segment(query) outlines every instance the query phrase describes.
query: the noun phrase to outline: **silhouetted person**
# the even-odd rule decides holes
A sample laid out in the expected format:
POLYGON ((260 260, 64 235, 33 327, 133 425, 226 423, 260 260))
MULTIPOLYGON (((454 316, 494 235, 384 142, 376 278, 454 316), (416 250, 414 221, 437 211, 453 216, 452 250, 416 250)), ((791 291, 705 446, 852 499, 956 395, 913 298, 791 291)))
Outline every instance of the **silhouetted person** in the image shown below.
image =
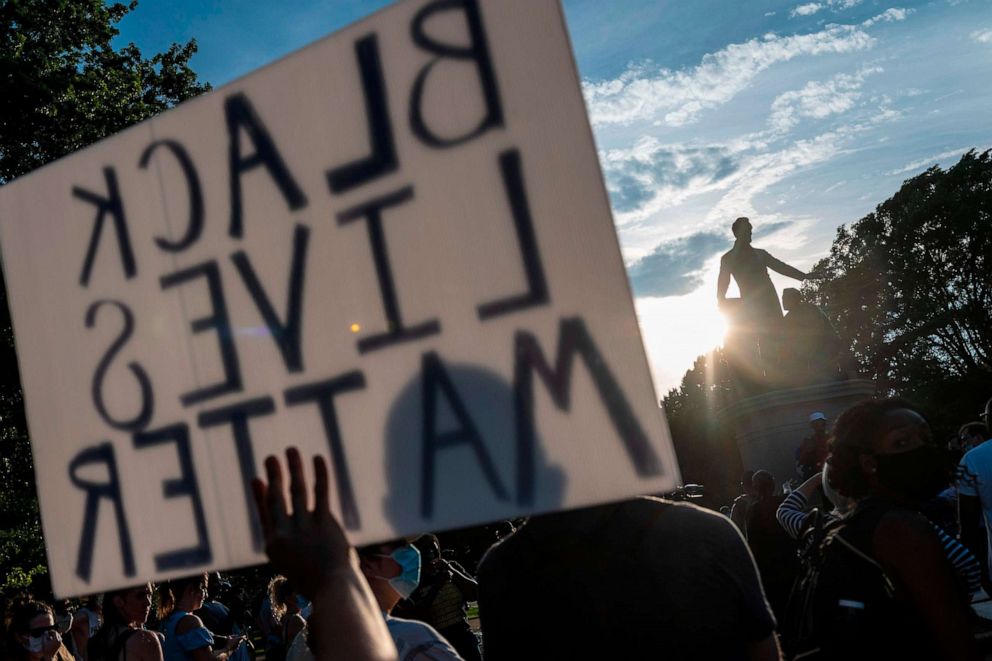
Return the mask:
POLYGON ((775 479, 768 471, 760 470, 755 472, 753 479, 757 500, 749 509, 746 520, 746 532, 747 540, 755 559, 768 600, 776 616, 780 621, 783 617, 791 588, 799 568, 797 554, 797 547, 793 539, 778 522, 776 513, 785 497, 775 495, 775 479))
POLYGON ((812 432, 804 438, 796 450, 796 457, 797 469, 801 478, 805 481, 822 470, 829 452, 828 443, 829 438, 827 433, 828 419, 822 412, 818 411, 810 414, 808 422, 812 432))

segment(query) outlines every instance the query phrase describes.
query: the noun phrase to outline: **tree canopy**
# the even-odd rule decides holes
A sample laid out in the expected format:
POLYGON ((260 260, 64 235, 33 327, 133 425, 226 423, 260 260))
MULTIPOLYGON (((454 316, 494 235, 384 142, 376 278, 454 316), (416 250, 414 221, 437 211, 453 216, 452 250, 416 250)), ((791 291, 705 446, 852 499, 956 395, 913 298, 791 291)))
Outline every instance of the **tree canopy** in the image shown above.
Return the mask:
POLYGON ((814 278, 805 291, 823 308, 865 373, 875 381, 880 394, 897 393, 965 422, 975 417, 985 399, 992 395, 992 173, 992 153, 970 151, 946 171, 936 166, 904 182, 899 191, 859 221, 839 228, 829 255, 812 268, 814 278), (957 392, 960 386, 971 394, 957 392))
MULTIPOLYGON (((108 5, 101 0, 0 0, 0 77, 3 93, 0 97, 0 185, 208 90, 188 65, 196 49, 195 41, 172 45, 165 51, 146 59, 133 43, 116 49, 111 41, 119 33, 115 26, 137 3, 108 5)), ((0 353, 0 486, 0 589, 24 587, 46 574, 33 471, 5 287, 0 283, 0 353)))

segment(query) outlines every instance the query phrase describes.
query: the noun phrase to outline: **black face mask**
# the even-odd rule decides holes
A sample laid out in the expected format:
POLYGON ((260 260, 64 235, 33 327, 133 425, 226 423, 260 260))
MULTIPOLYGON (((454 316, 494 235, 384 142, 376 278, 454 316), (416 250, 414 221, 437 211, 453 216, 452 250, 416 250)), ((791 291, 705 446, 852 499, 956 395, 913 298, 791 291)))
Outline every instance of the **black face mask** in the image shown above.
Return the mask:
POLYGON ((953 472, 953 466, 947 451, 930 444, 925 444, 909 451, 892 454, 880 454, 874 455, 877 461, 879 481, 887 488, 910 497, 918 501, 925 501, 933 497, 950 484, 953 472))

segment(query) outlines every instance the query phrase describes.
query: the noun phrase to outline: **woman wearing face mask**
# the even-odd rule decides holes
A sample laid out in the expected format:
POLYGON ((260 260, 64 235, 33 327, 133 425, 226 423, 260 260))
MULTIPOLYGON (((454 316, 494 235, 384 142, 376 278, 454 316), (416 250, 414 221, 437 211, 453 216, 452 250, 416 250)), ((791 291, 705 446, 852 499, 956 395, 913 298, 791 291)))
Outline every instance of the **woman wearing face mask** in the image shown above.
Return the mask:
POLYGON ((877 598, 855 605, 860 627, 859 634, 844 642, 846 648, 831 651, 838 658, 900 658, 979 659, 969 626, 968 597, 958 581, 935 530, 918 509, 950 482, 952 466, 933 442, 926 419, 909 403, 898 398, 862 402, 848 409, 837 420, 831 447, 829 485, 842 495, 859 501, 838 532, 838 542, 874 568, 868 570, 878 586, 877 598))
POLYGON ((73 661, 73 657, 64 646, 51 608, 42 602, 34 601, 24 601, 13 606, 8 614, 5 640, 6 652, 5 658, 11 661, 73 661))
POLYGON ((225 661, 244 641, 244 636, 214 636, 193 613, 202 606, 207 594, 207 574, 201 574, 164 583, 159 588, 159 602, 158 615, 161 622, 160 627, 165 636, 163 647, 163 661, 225 661))
POLYGON ((88 661, 162 661, 163 655, 161 643, 158 635, 143 628, 150 612, 152 601, 152 587, 150 583, 135 587, 106 593, 103 599, 104 622, 98 632, 89 640, 87 650, 88 661))
POLYGON ((400 600, 410 598, 420 581, 420 554, 415 546, 401 539, 358 549, 361 571, 365 577, 382 612, 389 632, 398 651, 400 661, 440 660, 449 661, 462 659, 448 642, 434 629, 425 623, 393 617, 390 614, 400 600))

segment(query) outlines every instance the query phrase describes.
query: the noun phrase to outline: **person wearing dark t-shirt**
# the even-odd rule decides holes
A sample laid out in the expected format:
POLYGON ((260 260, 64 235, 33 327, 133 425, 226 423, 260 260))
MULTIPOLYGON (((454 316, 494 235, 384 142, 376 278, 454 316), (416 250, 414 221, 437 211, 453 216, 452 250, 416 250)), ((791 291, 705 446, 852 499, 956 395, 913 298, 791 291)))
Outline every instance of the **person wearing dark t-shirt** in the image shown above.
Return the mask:
POLYGON ((480 612, 486 661, 527 658, 643 658, 648 655, 671 658, 779 660, 774 618, 766 601, 753 561, 739 532, 727 518, 689 504, 645 497, 613 504, 535 517, 486 553, 478 571, 480 612))
POLYGON ((774 496, 775 486, 774 478, 768 471, 760 470, 755 472, 753 481, 758 501, 752 505, 747 514, 746 525, 746 537, 756 563, 769 602, 776 616, 781 619, 784 615, 791 589, 799 569, 796 542, 779 523, 776 514, 785 496, 774 496))

